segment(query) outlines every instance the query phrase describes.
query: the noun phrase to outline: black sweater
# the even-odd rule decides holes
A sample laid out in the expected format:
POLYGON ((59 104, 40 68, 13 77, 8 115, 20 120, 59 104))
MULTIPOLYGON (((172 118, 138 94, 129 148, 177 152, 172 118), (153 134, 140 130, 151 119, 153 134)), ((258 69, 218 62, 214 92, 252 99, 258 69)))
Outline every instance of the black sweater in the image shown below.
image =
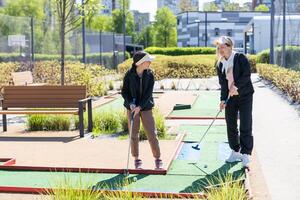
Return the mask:
POLYGON ((136 71, 136 67, 134 66, 126 72, 126 73, 123 80, 123 85, 121 94, 124 99, 124 106, 128 109, 130 109, 130 104, 133 104, 133 99, 137 100, 135 102, 136 106, 140 106, 142 111, 150 110, 154 107, 153 94, 152 96, 154 84, 155 81, 153 73, 151 70, 144 70, 142 77, 139 77, 136 71))
MULTIPOLYGON (((245 98, 254 93, 254 89, 251 80, 251 71, 249 62, 247 58, 244 54, 238 53, 236 53, 234 59, 233 75, 234 79, 235 85, 238 89, 239 97, 244 98, 245 98)), ((217 69, 219 80, 219 82, 221 86, 221 101, 225 101, 228 97, 229 92, 228 83, 225 72, 222 72, 222 68, 223 66, 221 61, 217 67, 217 69)))

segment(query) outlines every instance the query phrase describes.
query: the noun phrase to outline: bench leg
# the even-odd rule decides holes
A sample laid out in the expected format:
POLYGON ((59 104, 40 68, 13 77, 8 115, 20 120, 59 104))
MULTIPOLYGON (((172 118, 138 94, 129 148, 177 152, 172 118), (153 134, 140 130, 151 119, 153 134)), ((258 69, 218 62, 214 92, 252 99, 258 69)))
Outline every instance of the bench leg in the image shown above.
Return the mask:
POLYGON ((7 130, 7 119, 6 115, 3 114, 2 118, 3 122, 3 132, 6 132, 7 130))
POLYGON ((87 103, 88 103, 88 132, 92 132, 93 127, 92 114, 92 99, 89 99, 87 103))
POLYGON ((79 131, 81 139, 83 136, 84 138, 84 116, 83 107, 83 103, 81 102, 79 102, 79 114, 78 112, 79 118, 79 131))

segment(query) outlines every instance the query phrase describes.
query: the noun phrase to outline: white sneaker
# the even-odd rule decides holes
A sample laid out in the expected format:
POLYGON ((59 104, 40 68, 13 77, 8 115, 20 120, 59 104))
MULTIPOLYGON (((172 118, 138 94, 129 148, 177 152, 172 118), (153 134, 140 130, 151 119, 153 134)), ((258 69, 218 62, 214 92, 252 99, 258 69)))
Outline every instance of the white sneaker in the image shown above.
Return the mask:
POLYGON ((250 158, 249 160, 249 155, 247 154, 242 154, 242 161, 243 167, 248 168, 249 168, 250 158))
POLYGON ((241 156, 240 152, 238 152, 232 151, 228 159, 226 159, 226 162, 230 163, 235 162, 241 161, 242 159, 242 154, 241 156))

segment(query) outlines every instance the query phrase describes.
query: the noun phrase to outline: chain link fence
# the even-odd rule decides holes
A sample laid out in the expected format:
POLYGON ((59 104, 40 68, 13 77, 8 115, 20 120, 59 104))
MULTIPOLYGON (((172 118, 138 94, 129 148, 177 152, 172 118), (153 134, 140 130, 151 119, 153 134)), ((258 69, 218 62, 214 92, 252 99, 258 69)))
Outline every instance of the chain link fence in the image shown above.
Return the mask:
MULTIPOLYGON (((0 62, 19 62, 20 65, 33 66, 35 61, 55 60, 60 61, 60 56, 61 48, 60 44, 59 25, 55 20, 42 21, 27 17, 19 17, 3 15, 0 15, 0 62)), ((82 26, 80 26, 66 34, 65 38, 65 61, 78 61, 83 62, 83 47, 85 47, 86 63, 100 64, 107 68, 116 69, 116 66, 124 60, 124 56, 123 49, 124 49, 123 34, 119 34, 97 31, 86 29, 85 34, 85 44, 83 44, 83 35, 82 26)), ((131 38, 132 37, 126 36, 126 43, 132 43, 131 38)))
POLYGON ((275 64, 290 68, 296 70, 300 70, 300 0, 276 0, 274 6, 275 4, 274 21, 274 60, 275 64), (285 17, 285 23, 283 22, 285 17))

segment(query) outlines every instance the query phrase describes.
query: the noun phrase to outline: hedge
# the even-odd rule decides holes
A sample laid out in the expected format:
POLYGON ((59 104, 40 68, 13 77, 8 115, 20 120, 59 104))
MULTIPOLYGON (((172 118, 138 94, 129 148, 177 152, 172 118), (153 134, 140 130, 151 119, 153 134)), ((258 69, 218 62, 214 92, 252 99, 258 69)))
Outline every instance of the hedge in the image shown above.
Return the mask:
MULTIPOLYGON (((202 55, 180 56, 172 56, 156 55, 156 59, 152 62, 151 67, 154 72, 156 79, 159 80, 166 78, 205 78, 210 77, 216 75, 216 70, 215 66, 216 62, 216 55, 202 55)), ((132 63, 132 59, 129 59, 119 65, 118 68, 120 73, 123 74, 130 68, 132 63)), ((249 60, 251 66, 252 72, 257 72, 255 67, 256 63, 255 61, 256 57, 250 57, 249 60)))
MULTIPOLYGON (((20 57, 20 53, 0 53, 0 62, 18 62, 26 60, 28 60, 29 62, 30 58, 28 57, 20 57)), ((61 59, 60 55, 37 54, 35 54, 35 55, 35 61, 60 61, 61 59)), ((102 65, 108 68, 115 68, 114 66, 113 55, 112 53, 102 53, 102 65)), ((87 54, 86 57, 87 63, 98 64, 99 64, 100 60, 100 55, 99 53, 95 53, 93 54, 87 54)), ((65 60, 68 61, 79 61, 83 60, 81 55, 77 56, 73 55, 65 55, 65 60)), ((122 54, 118 54, 118 59, 117 57, 118 62, 123 60, 123 56, 122 54)), ((130 59, 130 55, 127 51, 125 55, 127 60, 129 57, 130 59)))
MULTIPOLYGON (((100 96, 105 95, 107 91, 106 84, 103 79, 104 76, 112 74, 116 74, 116 72, 112 70, 109 70, 99 65, 90 64, 86 65, 78 62, 66 62, 65 67, 65 85, 87 85, 87 91, 89 96, 100 96)), ((42 62, 36 62, 33 71, 34 82, 46 83, 50 85, 60 85, 60 63, 57 61, 44 61, 42 62)), ((0 88, 5 85, 9 85, 12 81, 11 72, 29 70, 28 66, 22 66, 20 70, 20 63, 0 63, 0 88)))
MULTIPOLYGON (((286 67, 296 70, 300 70, 300 47, 296 46, 287 46, 286 49, 286 67)), ((257 62, 260 63, 265 63, 269 64, 270 62, 270 49, 267 49, 257 54, 257 62)), ((280 47, 276 47, 275 50, 275 55, 277 55, 276 58, 275 63, 279 63, 281 62, 282 52, 282 48, 280 47)))
POLYGON ((264 64, 257 64, 257 69, 259 74, 265 79, 271 82, 277 87, 284 92, 289 96, 296 102, 300 103, 300 72, 289 69, 284 68, 276 65, 264 64))
POLYGON ((145 49, 145 51, 151 54, 156 54, 173 56, 186 55, 191 55, 208 54, 215 54, 215 48, 211 47, 170 47, 166 48, 154 47, 149 47, 145 49))

